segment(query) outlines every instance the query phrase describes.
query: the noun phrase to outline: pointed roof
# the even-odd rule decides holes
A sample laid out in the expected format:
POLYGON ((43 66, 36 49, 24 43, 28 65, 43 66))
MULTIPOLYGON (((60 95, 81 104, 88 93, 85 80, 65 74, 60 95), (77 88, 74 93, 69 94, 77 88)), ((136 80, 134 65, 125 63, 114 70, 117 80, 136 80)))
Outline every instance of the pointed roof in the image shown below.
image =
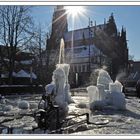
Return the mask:
POLYGON ((34 72, 30 73, 25 72, 27 71, 21 70, 15 75, 15 77, 19 77, 30 78, 32 74, 32 78, 34 79, 37 79, 37 77, 35 73, 34 72))
POLYGON ((35 73, 34 72, 30 73, 32 74, 32 78, 35 79, 37 79, 37 77, 35 73))
POLYGON ((23 77, 30 78, 30 74, 29 74, 23 70, 21 70, 17 73, 16 77, 23 77))

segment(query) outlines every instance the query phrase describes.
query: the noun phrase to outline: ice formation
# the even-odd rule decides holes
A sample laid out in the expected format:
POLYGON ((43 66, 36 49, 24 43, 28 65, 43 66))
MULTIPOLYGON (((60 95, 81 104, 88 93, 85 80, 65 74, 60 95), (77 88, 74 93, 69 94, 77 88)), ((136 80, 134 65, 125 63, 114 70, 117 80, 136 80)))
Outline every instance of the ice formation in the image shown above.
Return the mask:
POLYGON ((3 111, 7 111, 5 112, 10 111, 14 108, 13 107, 12 105, 5 105, 3 109, 3 111))
POLYGON ((6 102, 6 100, 4 96, 0 95, 0 102, 1 104, 5 104, 6 102))
POLYGON ((46 89, 46 94, 53 94, 54 98, 55 96, 54 100, 57 105, 59 105, 60 108, 66 111, 68 110, 68 104, 73 102, 73 101, 70 94, 70 87, 68 82, 69 66, 68 64, 59 64, 56 66, 56 70, 54 70, 52 78, 52 83, 47 85, 46 84, 45 91, 46 89))
POLYGON ((91 86, 87 87, 87 89, 89 97, 89 102, 91 103, 95 101, 98 101, 99 99, 99 91, 97 87, 95 86, 91 86))
POLYGON ((122 85, 119 81, 115 80, 117 81, 113 82, 110 76, 107 71, 103 70, 100 70, 99 73, 99 75, 97 79, 97 86, 91 86, 87 87, 87 89, 89 97, 89 101, 90 109, 104 109, 108 107, 110 107, 114 109, 118 109, 122 110, 126 108, 125 96, 124 93, 122 93, 123 86, 122 85))
MULTIPOLYGON (((70 66, 69 64, 65 64, 64 61, 64 42, 62 38, 61 40, 60 49, 59 58, 59 62, 56 66, 56 68, 53 73, 52 80, 51 84, 46 85, 45 89, 46 91, 46 95, 52 94, 54 96, 54 100, 57 105, 59 105, 60 108, 66 112, 68 111, 68 104, 73 102, 73 101, 70 94, 70 86, 68 82, 68 78, 70 66)), ((47 105, 47 101, 45 104, 47 105)))
POLYGON ((111 93, 111 98, 113 107, 116 109, 125 109, 126 107, 125 106, 126 102, 125 101, 125 96, 123 92, 122 94, 122 87, 123 87, 121 83, 118 81, 114 81, 116 82, 112 83, 109 85, 110 89, 109 89, 111 93))
POLYGON ((74 102, 71 97, 70 90, 70 86, 68 82, 68 78, 70 66, 69 64, 57 64, 57 68, 59 68, 63 69, 64 73, 64 77, 65 81, 64 86, 65 100, 67 103, 71 103, 74 102))
POLYGON ((100 85, 104 85, 105 90, 108 90, 109 88, 109 84, 112 83, 113 83, 113 82, 110 76, 107 71, 106 71, 102 69, 100 71, 99 69, 99 74, 97 80, 97 85, 102 84, 100 85))
POLYGON ((38 104, 33 102, 30 102, 30 109, 37 109, 38 108, 38 104))
POLYGON ((65 84, 65 75, 63 69, 60 67, 59 67, 57 68, 56 69, 53 73, 53 81, 55 84, 56 91, 55 92, 55 100, 56 104, 58 104, 60 108, 66 109, 64 108, 67 106, 67 102, 65 100, 64 88, 65 84))

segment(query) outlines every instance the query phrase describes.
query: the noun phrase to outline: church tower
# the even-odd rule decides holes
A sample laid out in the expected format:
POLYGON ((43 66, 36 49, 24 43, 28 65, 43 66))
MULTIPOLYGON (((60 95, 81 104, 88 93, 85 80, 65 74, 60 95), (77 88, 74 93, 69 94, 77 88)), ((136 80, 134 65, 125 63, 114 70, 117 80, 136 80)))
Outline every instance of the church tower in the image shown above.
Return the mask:
POLYGON ((123 59, 125 67, 129 66, 128 65, 128 49, 127 44, 126 33, 126 29, 123 27, 122 27, 120 39, 120 43, 121 49, 123 55, 123 59))
POLYGON ((55 49, 59 47, 60 43, 60 39, 64 36, 64 33, 68 32, 67 16, 66 11, 64 8, 64 6, 58 5, 60 6, 56 6, 56 8, 54 10, 52 22, 52 27, 50 39, 51 43, 50 44, 51 49, 55 49))
POLYGON ((110 15, 107 25, 107 30, 106 28, 107 34, 111 37, 116 37, 117 35, 117 28, 114 17, 113 13, 111 13, 111 17, 110 15))

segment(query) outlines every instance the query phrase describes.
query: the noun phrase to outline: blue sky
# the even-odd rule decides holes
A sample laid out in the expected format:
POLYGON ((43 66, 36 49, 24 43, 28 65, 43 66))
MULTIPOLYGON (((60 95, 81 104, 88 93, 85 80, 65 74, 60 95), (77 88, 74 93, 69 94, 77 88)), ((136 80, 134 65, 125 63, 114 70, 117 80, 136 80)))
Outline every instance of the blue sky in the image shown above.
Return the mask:
MULTIPOLYGON (((122 26, 122 25, 126 28, 129 52, 130 55, 134 55, 134 57, 136 60, 140 60, 140 6, 84 6, 84 7, 86 10, 86 16, 79 15, 79 16, 75 18, 75 24, 74 29, 86 27, 88 26, 88 16, 94 22, 96 19, 96 25, 101 24, 104 22, 104 18, 106 18, 107 21, 108 19, 108 18, 113 11, 115 19, 118 29, 119 30, 121 30, 122 26)), ((43 5, 45 6, 38 6, 34 7, 32 11, 32 15, 36 24, 39 24, 40 23, 46 32, 51 29, 52 13, 53 15, 54 7, 56 6, 47 6, 43 5)), ((73 29, 71 19, 69 18, 68 20, 69 30, 73 29)))

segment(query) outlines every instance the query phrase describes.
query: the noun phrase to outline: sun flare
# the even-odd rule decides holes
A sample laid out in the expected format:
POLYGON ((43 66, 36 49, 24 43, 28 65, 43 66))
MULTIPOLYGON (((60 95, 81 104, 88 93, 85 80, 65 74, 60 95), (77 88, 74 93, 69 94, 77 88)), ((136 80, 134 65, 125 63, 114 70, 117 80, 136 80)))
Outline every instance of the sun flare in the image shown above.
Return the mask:
POLYGON ((67 14, 72 15, 70 16, 74 17, 85 12, 85 10, 83 6, 65 6, 65 7, 67 14))

